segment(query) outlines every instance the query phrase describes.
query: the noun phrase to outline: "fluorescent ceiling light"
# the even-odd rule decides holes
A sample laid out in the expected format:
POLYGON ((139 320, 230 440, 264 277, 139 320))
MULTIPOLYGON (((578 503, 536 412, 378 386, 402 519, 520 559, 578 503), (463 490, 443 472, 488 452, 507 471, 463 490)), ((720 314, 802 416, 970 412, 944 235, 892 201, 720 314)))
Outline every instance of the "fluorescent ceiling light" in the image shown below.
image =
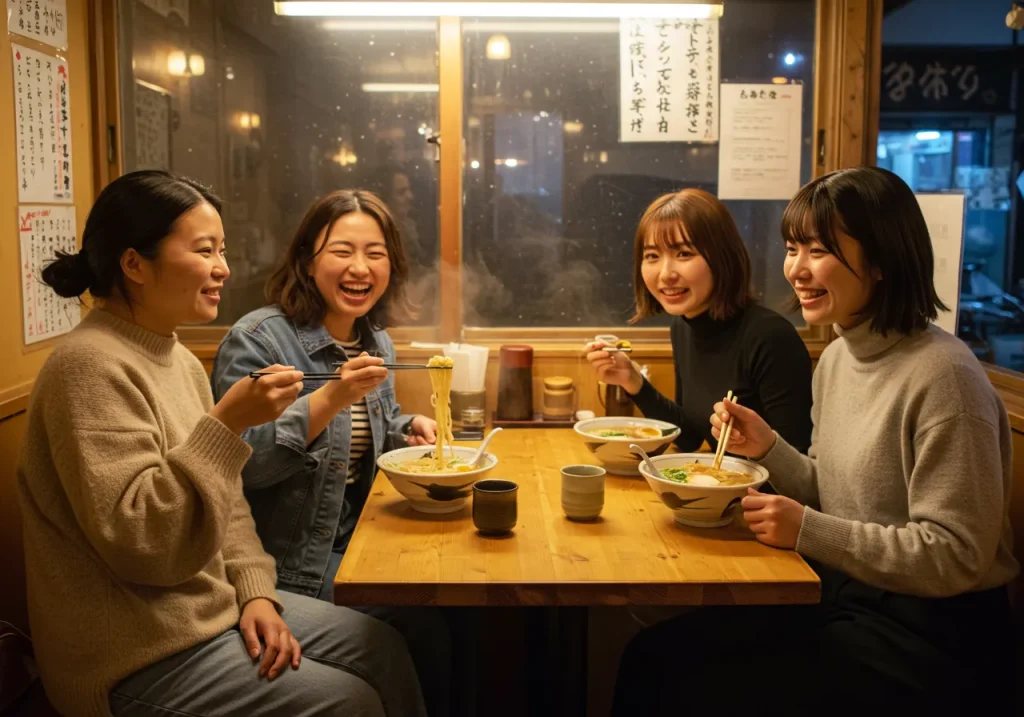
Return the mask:
POLYGON ((437 93, 439 90, 439 84, 423 83, 363 83, 362 90, 369 93, 437 93))
MULTIPOLYGON (((465 22, 462 29, 466 32, 495 33, 500 32, 504 34, 527 33, 613 34, 619 33, 619 22, 608 20, 588 22, 549 20, 524 20, 484 21, 465 22)), ((347 18, 322 21, 321 27, 325 30, 340 32, 405 32, 410 31, 437 32, 437 20, 401 19, 381 18, 377 19, 347 18)))
POLYGON ((722 4, 672 3, 588 2, 392 2, 385 0, 381 2, 321 2, 305 0, 285 0, 274 3, 275 11, 278 15, 304 17, 435 17, 441 16, 507 18, 571 18, 575 19, 604 18, 608 19, 637 18, 700 19, 722 16, 722 4))
POLYGON ((920 131, 916 133, 916 139, 920 141, 926 141, 937 140, 941 138, 940 132, 936 131, 920 131))

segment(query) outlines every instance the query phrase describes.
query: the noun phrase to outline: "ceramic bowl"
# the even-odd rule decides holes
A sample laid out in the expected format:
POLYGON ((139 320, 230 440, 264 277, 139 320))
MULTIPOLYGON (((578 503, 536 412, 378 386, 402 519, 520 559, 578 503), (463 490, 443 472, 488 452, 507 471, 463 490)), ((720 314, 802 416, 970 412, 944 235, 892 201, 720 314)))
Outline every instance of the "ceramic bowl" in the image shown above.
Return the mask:
MULTIPOLYGON (((469 471, 452 471, 444 473, 412 473, 403 471, 395 467, 397 463, 422 457, 434 449, 430 446, 417 446, 398 449, 382 454, 377 461, 377 465, 385 474, 397 491, 410 502, 414 509, 424 513, 439 514, 455 512, 462 508, 471 494, 474 484, 489 474, 498 463, 497 456, 486 451, 480 460, 480 467, 469 471)), ((468 461, 475 455, 477 448, 454 446, 455 456, 468 461)))
POLYGON ((673 441, 680 433, 680 429, 669 423, 652 419, 631 417, 600 417, 577 422, 574 426, 574 430, 602 466, 611 474, 639 476, 638 464, 642 457, 633 453, 629 446, 634 443, 638 445, 651 456, 658 456, 665 452, 673 441), (593 433, 602 430, 612 430, 623 427, 633 427, 651 433, 648 437, 639 438, 627 436, 600 436, 593 433))
MULTIPOLYGON (((768 469, 753 462, 738 458, 725 456, 721 465, 723 469, 748 474, 751 482, 743 485, 729 486, 707 486, 684 484, 653 476, 644 462, 639 465, 639 470, 651 488, 659 497, 664 505, 673 511, 676 523, 693 527, 720 527, 729 524, 735 515, 733 508, 747 493, 748 487, 758 488, 769 479, 768 469)), ((711 466, 714 461, 714 453, 686 453, 653 457, 652 462, 659 471, 693 462, 711 466)))

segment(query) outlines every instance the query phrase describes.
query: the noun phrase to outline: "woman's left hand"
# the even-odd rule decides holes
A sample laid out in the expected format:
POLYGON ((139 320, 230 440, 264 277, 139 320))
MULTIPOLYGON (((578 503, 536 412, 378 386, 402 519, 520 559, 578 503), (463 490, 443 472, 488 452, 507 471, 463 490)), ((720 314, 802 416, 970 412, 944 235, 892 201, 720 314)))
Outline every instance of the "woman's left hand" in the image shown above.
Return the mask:
POLYGON ((760 493, 755 488, 749 488, 747 496, 742 499, 743 517, 760 542, 774 547, 786 549, 795 549, 803 520, 804 506, 788 497, 760 493))
POLYGON ((436 442, 437 423, 433 420, 421 415, 417 415, 411 420, 409 432, 406 437, 406 441, 409 446, 419 446, 434 445, 436 442))
POLYGON ((271 680, 278 676, 290 665, 292 669, 298 669, 301 658, 301 649, 298 642, 271 601, 264 598, 255 598, 246 603, 241 614, 239 628, 250 656, 254 661, 261 657, 258 674, 271 680), (261 640, 264 646, 261 651, 261 640))

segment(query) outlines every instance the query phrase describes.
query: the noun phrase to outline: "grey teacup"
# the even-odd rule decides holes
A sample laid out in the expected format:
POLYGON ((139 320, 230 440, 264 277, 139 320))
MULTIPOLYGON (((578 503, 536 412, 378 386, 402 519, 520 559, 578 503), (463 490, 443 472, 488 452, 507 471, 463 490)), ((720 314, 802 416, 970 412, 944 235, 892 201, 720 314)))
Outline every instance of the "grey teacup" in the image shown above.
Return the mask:
POLYGON ((561 468, 561 504, 566 517, 575 521, 589 521, 596 520, 602 512, 604 502, 606 470, 602 467, 589 465, 571 465, 561 468))

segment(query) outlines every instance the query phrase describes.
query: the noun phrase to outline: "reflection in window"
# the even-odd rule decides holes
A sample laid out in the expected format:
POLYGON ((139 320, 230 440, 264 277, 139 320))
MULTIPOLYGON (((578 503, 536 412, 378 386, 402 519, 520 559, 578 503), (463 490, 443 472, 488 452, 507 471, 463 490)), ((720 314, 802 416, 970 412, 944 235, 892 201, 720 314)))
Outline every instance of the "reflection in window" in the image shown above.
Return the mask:
POLYGON ((219 322, 226 325, 263 304, 263 283, 313 199, 336 189, 359 187, 375 190, 388 202, 402 229, 412 268, 412 294, 421 306, 419 316, 405 321, 419 325, 436 323, 438 258, 436 149, 426 141, 438 129, 436 20, 426 19, 410 25, 366 18, 353 25, 336 19, 275 17, 272 2, 238 3, 192 0, 183 11, 152 0, 120 0, 124 169, 162 168, 207 182, 225 200, 224 219, 232 277, 223 293, 219 322))
MULTIPOLYGON (((633 311, 633 235, 642 211, 658 195, 688 187, 717 190, 718 144, 619 143, 619 22, 614 20, 498 20, 479 18, 464 21, 465 127, 466 145, 464 227, 464 318, 468 326, 584 326, 623 325, 633 311)), ((779 77, 804 83, 802 181, 810 180, 813 103, 815 0, 759 2, 729 1, 720 22, 721 81, 767 83, 779 77)), ((791 293, 782 273, 783 252, 778 229, 785 202, 728 201, 729 206, 752 255, 756 291, 767 306, 779 309, 791 293)), ((652 323, 668 323, 661 316, 652 323)))

